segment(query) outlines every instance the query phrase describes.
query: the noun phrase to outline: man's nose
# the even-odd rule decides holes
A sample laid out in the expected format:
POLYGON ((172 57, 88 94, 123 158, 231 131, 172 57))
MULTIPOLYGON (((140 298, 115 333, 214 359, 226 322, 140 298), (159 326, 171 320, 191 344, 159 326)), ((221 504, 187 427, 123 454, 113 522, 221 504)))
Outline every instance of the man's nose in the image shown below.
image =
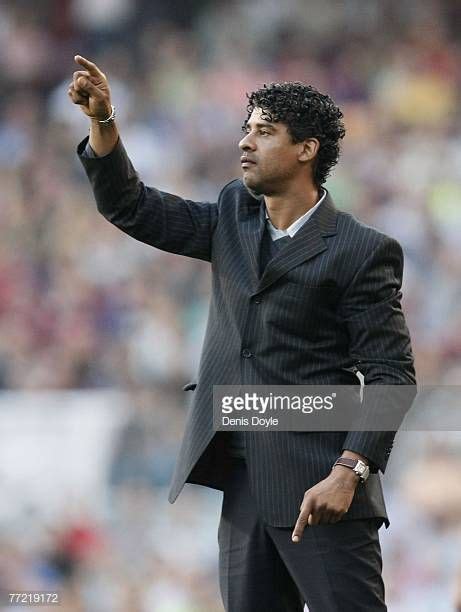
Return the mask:
POLYGON ((255 145, 254 141, 248 132, 240 141, 238 145, 240 149, 244 151, 249 150, 255 150, 255 145))

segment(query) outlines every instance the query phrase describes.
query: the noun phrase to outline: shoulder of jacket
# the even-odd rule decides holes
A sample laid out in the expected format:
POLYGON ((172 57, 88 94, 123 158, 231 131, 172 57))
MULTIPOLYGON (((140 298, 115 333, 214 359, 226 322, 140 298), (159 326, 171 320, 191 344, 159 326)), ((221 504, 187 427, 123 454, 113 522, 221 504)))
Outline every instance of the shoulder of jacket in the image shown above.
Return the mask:
POLYGON ((355 217, 352 213, 338 210, 338 228, 340 232, 346 232, 354 236, 359 241, 367 244, 367 251, 371 252, 385 245, 392 246, 401 252, 402 248, 399 242, 394 238, 372 226, 368 225, 355 217))
POLYGON ((244 206, 260 206, 260 202, 249 191, 244 184, 242 179, 237 178, 230 181, 221 189, 218 200, 218 207, 225 201, 225 208, 227 211, 244 206))
POLYGON ((248 193, 244 185, 242 179, 236 178, 230 181, 223 186, 220 192, 219 196, 220 198, 225 195, 229 195, 232 191, 233 193, 244 192, 248 193))

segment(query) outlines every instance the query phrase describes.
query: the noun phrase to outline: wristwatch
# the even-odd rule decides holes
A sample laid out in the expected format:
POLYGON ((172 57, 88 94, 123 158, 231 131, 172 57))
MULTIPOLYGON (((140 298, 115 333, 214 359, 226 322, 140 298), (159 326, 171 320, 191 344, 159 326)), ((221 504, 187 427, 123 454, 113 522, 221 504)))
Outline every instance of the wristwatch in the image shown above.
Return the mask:
POLYGON ((368 479, 370 472, 369 466, 360 459, 354 459, 342 457, 339 457, 335 462, 333 466, 334 467, 337 465, 342 465, 351 469, 358 475, 362 483, 368 479))

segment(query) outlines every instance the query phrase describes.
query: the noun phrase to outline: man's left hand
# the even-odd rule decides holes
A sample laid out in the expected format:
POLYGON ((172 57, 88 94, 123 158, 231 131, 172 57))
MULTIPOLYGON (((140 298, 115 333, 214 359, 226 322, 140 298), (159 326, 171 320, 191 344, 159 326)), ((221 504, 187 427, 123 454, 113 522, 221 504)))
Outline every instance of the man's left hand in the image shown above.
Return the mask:
POLYGON ((305 492, 298 519, 293 532, 292 537, 292 542, 299 542, 303 534, 306 525, 314 525, 338 522, 344 514, 348 511, 354 495, 356 487, 360 479, 351 469, 343 466, 336 466, 332 471, 329 476, 305 492))

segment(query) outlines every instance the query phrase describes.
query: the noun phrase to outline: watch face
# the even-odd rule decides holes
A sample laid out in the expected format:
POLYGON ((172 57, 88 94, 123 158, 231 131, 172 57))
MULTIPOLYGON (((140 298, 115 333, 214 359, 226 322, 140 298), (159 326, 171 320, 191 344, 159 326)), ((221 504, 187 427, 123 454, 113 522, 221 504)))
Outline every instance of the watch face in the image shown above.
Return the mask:
POLYGON ((354 470, 360 477, 360 478, 364 480, 368 477, 369 473, 369 469, 367 465, 363 462, 359 460, 358 460, 354 470))

